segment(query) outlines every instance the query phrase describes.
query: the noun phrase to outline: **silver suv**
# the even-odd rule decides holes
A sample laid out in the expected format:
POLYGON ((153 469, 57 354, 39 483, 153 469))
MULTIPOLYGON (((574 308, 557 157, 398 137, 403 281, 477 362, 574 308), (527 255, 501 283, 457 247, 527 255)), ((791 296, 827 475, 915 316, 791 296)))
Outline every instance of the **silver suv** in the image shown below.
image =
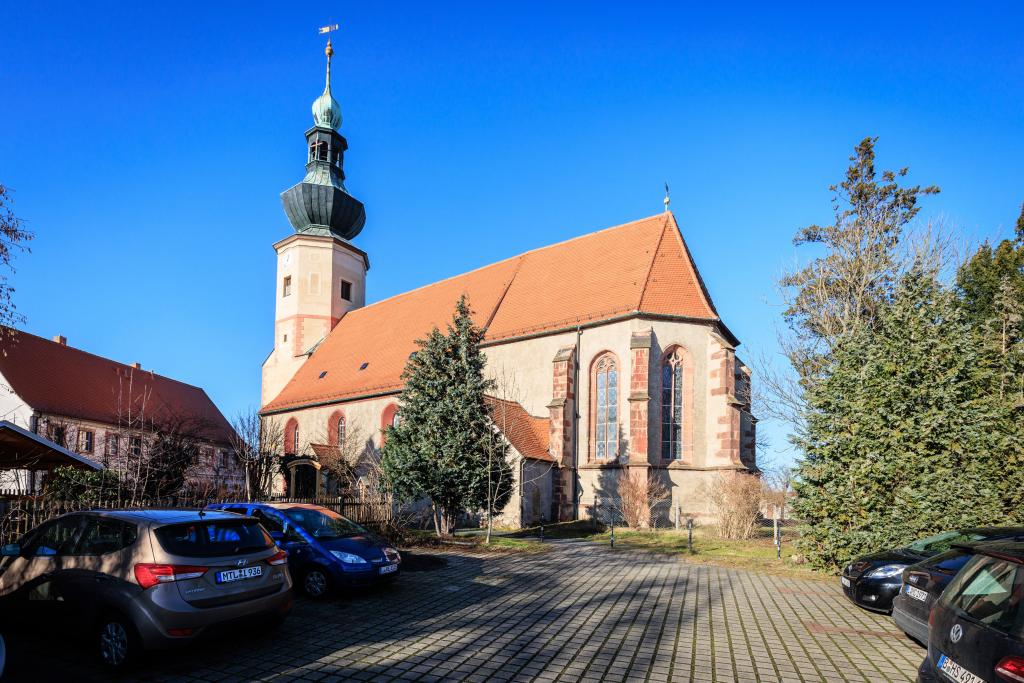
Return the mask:
POLYGON ((93 634, 96 650, 103 662, 113 668, 124 667, 144 649, 160 648, 187 642, 216 627, 264 621, 274 625, 288 616, 293 600, 286 556, 255 519, 221 512, 173 510, 107 510, 67 514, 48 521, 24 536, 19 543, 0 548, 0 610, 13 611, 50 629, 62 625, 93 634))

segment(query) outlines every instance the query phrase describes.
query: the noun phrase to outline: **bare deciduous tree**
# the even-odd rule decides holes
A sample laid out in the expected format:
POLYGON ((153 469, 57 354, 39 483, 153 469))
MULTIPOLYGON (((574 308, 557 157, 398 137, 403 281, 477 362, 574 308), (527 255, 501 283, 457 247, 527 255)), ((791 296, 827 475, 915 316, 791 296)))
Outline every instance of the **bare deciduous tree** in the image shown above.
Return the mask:
MULTIPOLYGON (((0 265, 13 275, 14 271, 11 261, 15 251, 29 251, 26 243, 32 240, 35 235, 24 228, 24 221, 16 216, 11 208, 12 200, 9 188, 0 183, 0 265)), ((17 313, 13 300, 14 288, 10 283, 9 275, 0 272, 0 325, 9 328, 25 319, 17 313)), ((6 334, 0 336, 0 346, 7 342, 6 334)))
POLYGON ((253 409, 238 414, 232 422, 233 432, 231 445, 244 471, 246 493, 250 500, 257 500, 269 497, 272 492, 273 479, 277 472, 284 446, 284 429, 279 420, 261 418, 257 410, 253 409))

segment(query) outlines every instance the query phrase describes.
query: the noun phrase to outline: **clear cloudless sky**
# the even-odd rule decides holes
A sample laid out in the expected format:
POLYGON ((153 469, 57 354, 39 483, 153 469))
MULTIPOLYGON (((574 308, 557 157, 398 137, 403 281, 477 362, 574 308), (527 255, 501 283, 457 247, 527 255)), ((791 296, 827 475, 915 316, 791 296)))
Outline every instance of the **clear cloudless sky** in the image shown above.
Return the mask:
MULTIPOLYGON (((317 26, 337 22, 332 90, 343 108, 348 188, 367 205, 368 224, 354 242, 371 255, 367 297, 373 301, 540 246, 660 212, 664 181, 672 186, 672 207, 722 317, 742 341, 741 357, 773 352, 779 309, 772 280, 801 253, 790 242, 798 227, 831 219, 829 184, 840 180, 856 142, 877 135, 879 167, 910 166, 910 182, 941 185, 942 195, 926 200, 921 218, 942 216, 973 240, 1009 236, 1024 197, 1024 5, 1018 2, 838 3, 405 2, 359 3, 324 0, 312 3, 90 3, 10 2, 0 16, 0 181, 14 190, 15 210, 36 234, 31 253, 17 256, 16 302, 32 334, 66 334, 71 345, 204 387, 228 417, 259 402, 260 365, 272 346, 275 262, 271 244, 290 233, 278 194, 302 178, 311 102, 323 89, 324 57, 317 26)), ((761 423, 773 441, 768 456, 786 461, 785 426, 761 423)))

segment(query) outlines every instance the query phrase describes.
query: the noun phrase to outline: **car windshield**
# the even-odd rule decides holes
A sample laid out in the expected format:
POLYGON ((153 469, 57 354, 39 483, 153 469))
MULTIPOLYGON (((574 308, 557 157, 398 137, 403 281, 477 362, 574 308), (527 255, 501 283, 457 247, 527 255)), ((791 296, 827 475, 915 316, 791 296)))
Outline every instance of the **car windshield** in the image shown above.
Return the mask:
POLYGON ((283 510, 286 517, 317 538, 339 538, 368 533, 366 529, 341 515, 328 509, 296 507, 283 510))
POLYGON ((986 537, 976 533, 966 533, 959 531, 945 532, 918 540, 908 545, 907 549, 915 553, 926 555, 931 555, 946 551, 954 544, 959 543, 964 543, 982 540, 986 537))

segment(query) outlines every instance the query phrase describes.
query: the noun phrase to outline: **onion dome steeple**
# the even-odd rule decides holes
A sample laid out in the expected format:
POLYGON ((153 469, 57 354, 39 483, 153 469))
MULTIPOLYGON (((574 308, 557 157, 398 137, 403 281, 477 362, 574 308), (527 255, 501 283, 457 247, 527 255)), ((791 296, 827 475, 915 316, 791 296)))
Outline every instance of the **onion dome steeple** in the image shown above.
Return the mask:
POLYGON ((325 91, 312 103, 312 111, 315 126, 324 127, 339 130, 342 122, 340 105, 332 96, 330 85, 330 75, 331 59, 333 55, 333 49, 329 39, 324 53, 328 57, 327 65, 325 91))
POLYGON ((330 235, 349 240, 358 235, 365 223, 365 210, 363 204, 349 194, 343 182, 345 177, 343 166, 344 153, 347 149, 347 141, 339 132, 342 120, 340 106, 331 93, 330 84, 330 68, 333 49, 329 39, 325 52, 327 59, 326 85, 323 92, 312 104, 314 126, 306 132, 308 155, 306 167, 307 173, 303 181, 283 192, 281 196, 286 214, 296 233, 330 235))

